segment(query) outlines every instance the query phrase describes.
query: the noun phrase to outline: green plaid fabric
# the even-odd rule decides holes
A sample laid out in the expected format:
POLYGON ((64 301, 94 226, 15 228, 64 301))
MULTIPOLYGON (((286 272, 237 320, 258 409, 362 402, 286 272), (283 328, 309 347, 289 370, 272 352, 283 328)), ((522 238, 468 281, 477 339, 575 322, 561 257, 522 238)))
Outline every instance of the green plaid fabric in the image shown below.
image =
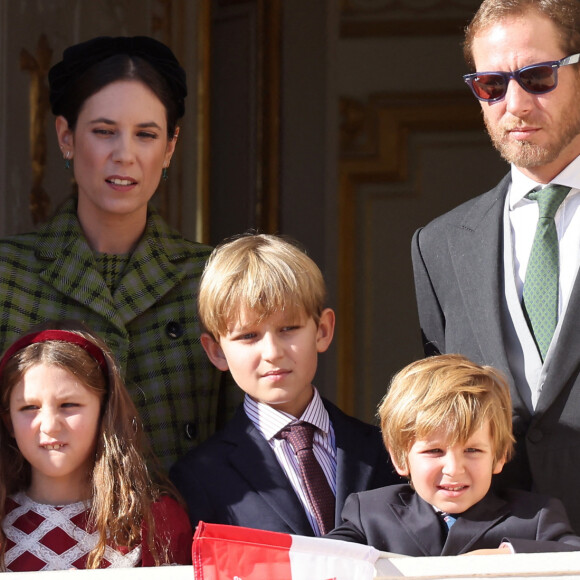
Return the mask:
POLYGON ((0 241, 0 350, 4 350, 31 326, 48 319, 71 318, 81 320, 105 339, 116 356, 123 370, 128 388, 140 412, 155 452, 166 469, 180 456, 210 435, 216 428, 219 382, 219 374, 207 358, 199 341, 200 331, 196 308, 196 297, 200 275, 212 248, 185 240, 179 233, 171 229, 151 207, 145 234, 133 254, 113 295, 98 270, 93 254, 82 233, 76 214, 76 199, 66 203, 53 219, 37 233, 18 235, 0 241))

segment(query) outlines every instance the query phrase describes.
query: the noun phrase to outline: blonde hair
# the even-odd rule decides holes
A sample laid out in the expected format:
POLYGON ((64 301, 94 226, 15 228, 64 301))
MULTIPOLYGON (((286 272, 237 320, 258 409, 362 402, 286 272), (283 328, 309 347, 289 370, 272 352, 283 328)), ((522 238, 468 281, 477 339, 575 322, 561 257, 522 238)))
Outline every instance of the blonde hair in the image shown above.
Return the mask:
POLYGON ((477 365, 462 355, 448 354, 426 358, 412 363, 395 375, 378 409, 384 443, 391 455, 395 464, 406 467, 409 450, 417 439, 424 439, 441 428, 447 436, 450 444, 465 442, 489 420, 495 462, 510 458, 513 451, 514 438, 512 432, 511 399, 508 385, 501 373, 492 367, 477 365))
MULTIPOLYGON (((156 539, 152 505, 169 483, 160 476, 159 485, 154 484, 145 461, 154 462, 144 438, 141 421, 121 377, 120 370, 104 341, 74 320, 56 323, 44 323, 32 330, 63 330, 80 336, 100 350, 104 358, 105 366, 97 360, 83 347, 63 339, 32 343, 8 356, 0 378, 0 401, 2 415, 7 416, 10 412, 10 397, 13 389, 29 369, 39 364, 56 365, 75 375, 81 384, 101 398, 101 418, 98 431, 94 465, 88 476, 91 494, 89 524, 98 534, 98 542, 87 558, 86 568, 98 568, 104 555, 106 545, 133 547, 145 542, 157 565, 170 562, 166 547, 167 539, 156 539), (148 530, 146 539, 142 537, 143 526, 148 530)), ((24 458, 4 421, 0 422, 0 522, 4 520, 6 496, 28 489, 31 482, 31 466, 24 458)), ((5 570, 6 538, 0 526, 0 570, 5 570)))
POLYGON ((556 27, 559 35, 559 41, 562 49, 566 56, 580 52, 580 2, 576 0, 483 0, 472 20, 465 30, 465 39, 463 45, 464 58, 469 67, 474 69, 473 50, 474 39, 485 29, 498 23, 508 17, 523 17, 531 13, 535 13, 546 17, 552 21, 556 27))
POLYGON ((318 324, 326 299, 326 288, 321 271, 312 259, 292 241, 277 236, 264 234, 245 234, 225 242, 214 249, 206 265, 201 279, 198 297, 199 318, 203 328, 216 340, 227 333, 228 326, 238 318, 243 310, 251 311, 259 321, 279 311, 303 312, 318 324))

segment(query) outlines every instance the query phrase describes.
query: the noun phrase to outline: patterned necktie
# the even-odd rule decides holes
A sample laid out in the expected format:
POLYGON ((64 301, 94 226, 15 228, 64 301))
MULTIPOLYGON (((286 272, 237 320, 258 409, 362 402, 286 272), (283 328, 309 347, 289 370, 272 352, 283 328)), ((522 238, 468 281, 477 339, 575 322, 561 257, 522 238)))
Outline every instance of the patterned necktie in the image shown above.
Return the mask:
POLYGON ((523 306, 526 317, 542 358, 544 361, 557 323, 558 313, 559 250, 556 227, 554 217, 558 208, 569 191, 569 187, 557 185, 550 185, 538 191, 532 191, 525 197, 537 201, 539 206, 539 218, 527 268, 523 291, 523 306))
POLYGON ((279 437, 286 440, 292 447, 297 457, 300 473, 306 488, 309 503, 312 509, 319 527, 322 534, 327 533, 334 528, 335 498, 324 473, 313 452, 313 440, 316 427, 310 423, 300 422, 285 428, 279 433, 279 437))

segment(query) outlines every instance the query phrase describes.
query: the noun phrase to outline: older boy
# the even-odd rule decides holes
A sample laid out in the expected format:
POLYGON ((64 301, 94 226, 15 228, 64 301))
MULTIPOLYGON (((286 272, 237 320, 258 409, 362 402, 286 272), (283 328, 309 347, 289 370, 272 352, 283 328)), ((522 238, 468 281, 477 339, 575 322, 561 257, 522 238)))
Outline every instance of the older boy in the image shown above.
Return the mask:
POLYGON ((523 491, 510 491, 497 496, 490 492, 492 475, 499 473, 512 453, 511 403, 508 385, 494 368, 477 365, 459 355, 441 355, 412 363, 395 376, 379 410, 384 441, 399 474, 409 478, 410 485, 398 485, 355 494, 348 498, 342 515, 343 523, 326 537, 372 545, 381 550, 413 556, 455 555, 479 550, 487 552, 513 552, 567 551, 580 549, 580 538, 574 535, 561 501, 523 491))
POLYGON ((332 340, 335 320, 334 311, 325 307, 326 291, 322 274, 314 262, 293 244, 278 237, 265 235, 245 235, 219 246, 210 257, 201 281, 198 302, 200 320, 205 331, 201 336, 202 345, 213 364, 222 371, 228 370, 245 394, 245 400, 225 429, 179 460, 171 470, 171 477, 187 502, 193 526, 200 520, 305 535, 320 535, 329 531, 339 522, 343 503, 350 493, 399 482, 382 444, 379 430, 346 415, 319 395, 312 383, 316 370, 318 353, 326 351, 332 340), (295 439, 309 434, 311 443, 299 446, 295 439))

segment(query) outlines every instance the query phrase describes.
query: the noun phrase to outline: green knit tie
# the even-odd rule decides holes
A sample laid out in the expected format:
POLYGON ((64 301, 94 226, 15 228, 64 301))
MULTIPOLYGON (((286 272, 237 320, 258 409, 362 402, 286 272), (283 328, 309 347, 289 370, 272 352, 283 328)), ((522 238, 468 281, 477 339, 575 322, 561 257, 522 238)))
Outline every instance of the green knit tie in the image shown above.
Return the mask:
POLYGON ((559 252, 557 233, 554 218, 558 208, 570 190, 569 186, 549 185, 542 190, 529 192, 526 198, 538 201, 539 209, 539 218, 526 273, 523 291, 523 306, 529 326, 533 334, 542 359, 544 361, 557 323, 558 313, 559 252))

